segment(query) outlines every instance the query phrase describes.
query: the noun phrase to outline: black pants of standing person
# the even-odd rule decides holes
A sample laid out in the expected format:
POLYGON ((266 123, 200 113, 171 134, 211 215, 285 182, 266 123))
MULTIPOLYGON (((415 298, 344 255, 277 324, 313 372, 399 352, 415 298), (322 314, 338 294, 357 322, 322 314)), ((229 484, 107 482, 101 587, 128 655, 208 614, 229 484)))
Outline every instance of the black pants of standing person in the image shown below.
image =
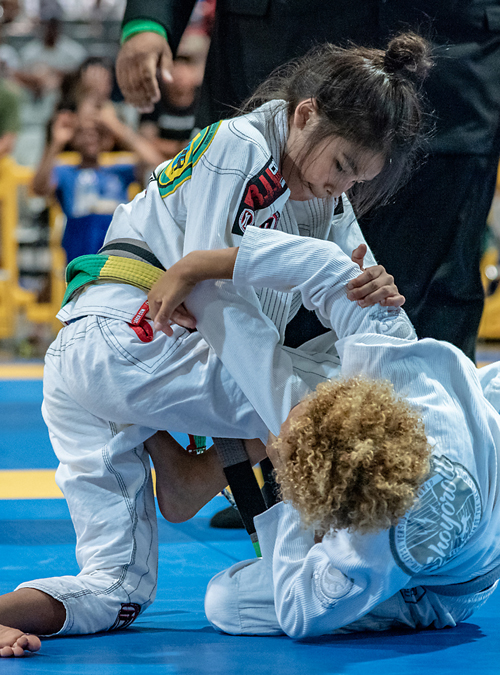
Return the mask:
POLYGON ((498 160, 498 156, 450 155, 433 155, 414 173, 409 182, 395 197, 392 204, 377 209, 360 220, 361 228, 376 258, 395 278, 399 290, 406 298, 405 309, 413 323, 419 338, 430 337, 448 341, 460 348, 474 361, 476 338, 483 307, 484 297, 479 268, 484 242, 487 217, 494 194, 498 160))

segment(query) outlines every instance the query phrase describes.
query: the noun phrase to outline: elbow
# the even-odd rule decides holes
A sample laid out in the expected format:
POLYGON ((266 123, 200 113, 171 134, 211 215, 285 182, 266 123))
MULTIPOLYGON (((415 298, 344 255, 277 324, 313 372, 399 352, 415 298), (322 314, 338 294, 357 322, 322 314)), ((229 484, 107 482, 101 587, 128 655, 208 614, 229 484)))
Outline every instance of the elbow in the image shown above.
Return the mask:
POLYGON ((275 609, 279 624, 284 633, 292 639, 297 640, 317 637, 333 631, 345 625, 344 617, 341 618, 334 610, 334 608, 326 609, 323 607, 318 607, 313 601, 309 602, 303 597, 301 601, 296 598, 289 603, 280 603, 275 597, 275 609))
POLYGON ((304 630, 299 630, 295 628, 289 630, 281 626, 283 630, 289 638, 296 640, 303 639, 310 637, 311 637, 311 634, 304 630))
POLYGON ((304 624, 296 623, 292 625, 289 625, 280 621, 280 625, 282 629, 286 634, 286 635, 292 639, 297 640, 308 638, 315 636, 317 634, 309 630, 308 630, 304 624))
POLYGON ((280 607, 276 606, 276 612, 281 629, 285 632, 287 636, 293 639, 303 639, 315 635, 310 626, 302 608, 280 607))

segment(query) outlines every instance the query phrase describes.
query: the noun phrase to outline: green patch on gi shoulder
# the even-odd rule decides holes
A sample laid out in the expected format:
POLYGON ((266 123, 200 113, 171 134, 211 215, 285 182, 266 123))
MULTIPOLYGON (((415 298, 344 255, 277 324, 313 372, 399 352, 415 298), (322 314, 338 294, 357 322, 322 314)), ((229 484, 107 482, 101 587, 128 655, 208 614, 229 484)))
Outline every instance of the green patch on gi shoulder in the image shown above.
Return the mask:
POLYGON ((159 191, 162 198, 167 197, 172 194, 186 181, 191 178, 193 168, 208 148, 216 134, 222 122, 217 122, 202 130, 191 142, 188 146, 175 157, 172 160, 163 170, 157 179, 159 191))

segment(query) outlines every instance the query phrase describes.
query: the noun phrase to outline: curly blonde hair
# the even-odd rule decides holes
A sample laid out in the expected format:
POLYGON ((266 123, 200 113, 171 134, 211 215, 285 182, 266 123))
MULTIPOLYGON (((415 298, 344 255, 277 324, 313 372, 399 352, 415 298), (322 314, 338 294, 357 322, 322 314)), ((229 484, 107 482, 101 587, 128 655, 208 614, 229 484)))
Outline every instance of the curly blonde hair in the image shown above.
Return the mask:
POLYGON ((407 401, 396 396, 389 381, 355 378, 342 379, 319 385, 314 395, 306 401, 306 410, 291 423, 289 432, 277 440, 278 450, 282 449, 290 457, 277 468, 276 474, 284 501, 289 501, 299 512, 305 527, 313 526, 322 533, 345 528, 362 532, 375 532, 393 526, 411 506, 415 499, 417 491, 429 473, 430 450, 420 416, 407 401))

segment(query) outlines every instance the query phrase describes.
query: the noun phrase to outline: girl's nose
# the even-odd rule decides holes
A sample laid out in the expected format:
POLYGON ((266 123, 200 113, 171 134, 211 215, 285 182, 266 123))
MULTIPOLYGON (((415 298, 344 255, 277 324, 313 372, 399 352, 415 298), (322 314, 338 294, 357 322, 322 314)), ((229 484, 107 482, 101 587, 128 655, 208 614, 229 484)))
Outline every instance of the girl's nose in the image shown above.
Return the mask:
POLYGON ((353 179, 345 179, 340 181, 339 181, 335 187, 334 196, 337 197, 346 192, 353 187, 357 180, 353 179))

